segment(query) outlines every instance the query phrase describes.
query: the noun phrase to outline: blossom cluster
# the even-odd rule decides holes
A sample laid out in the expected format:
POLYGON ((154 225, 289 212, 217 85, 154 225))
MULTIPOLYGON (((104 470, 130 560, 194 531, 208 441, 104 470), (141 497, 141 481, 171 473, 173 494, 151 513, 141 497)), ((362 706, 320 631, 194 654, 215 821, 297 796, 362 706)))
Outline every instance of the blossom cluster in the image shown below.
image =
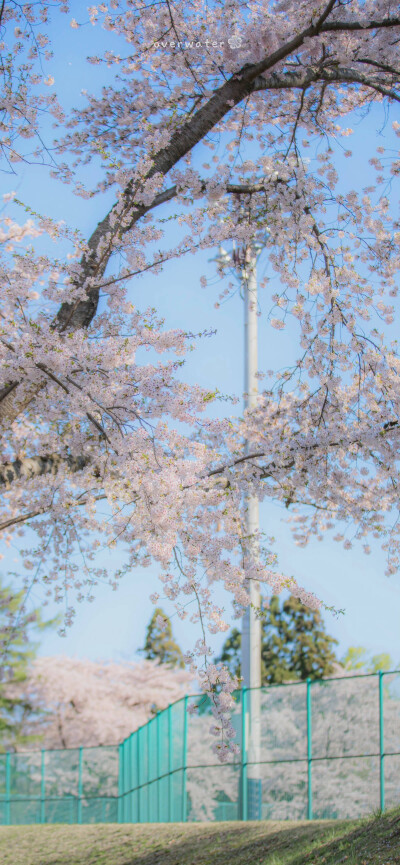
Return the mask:
MULTIPOLYGON (((269 548, 259 553, 246 532, 246 502, 249 494, 294 508, 294 535, 300 546, 334 529, 345 550, 360 539, 368 553, 368 538, 381 538, 388 557, 388 574, 400 567, 400 539, 398 522, 400 365, 397 342, 390 342, 390 327, 395 319, 400 264, 399 228, 387 190, 394 198, 400 163, 395 147, 371 149, 372 184, 364 189, 346 189, 340 182, 334 155, 351 137, 349 118, 400 100, 397 50, 400 20, 394 0, 315 1, 278 0, 255 3, 159 2, 156 7, 141 0, 111 0, 88 8, 95 45, 100 26, 107 31, 107 47, 90 58, 103 85, 78 108, 64 115, 53 92, 53 77, 42 65, 49 55, 50 13, 68 12, 67 4, 9 4, 3 13, 4 94, 0 147, 6 164, 47 160, 50 151, 42 136, 41 117, 47 113, 59 124, 57 141, 51 143, 51 173, 85 201, 97 198, 100 219, 88 239, 26 206, 30 218, 19 226, 14 209, 22 204, 12 195, 0 229, 2 304, 0 323, 1 384, 0 389, 2 536, 7 544, 28 525, 38 538, 22 550, 27 588, 41 582, 48 597, 65 604, 65 627, 73 624, 76 599, 93 601, 98 580, 109 580, 115 589, 124 573, 156 561, 164 593, 180 616, 190 615, 197 636, 187 660, 193 671, 200 669, 204 690, 212 696, 221 759, 233 748, 229 715, 233 682, 209 662, 208 634, 227 629, 225 613, 214 601, 213 586, 219 580, 227 589, 239 614, 248 606, 251 580, 276 593, 286 588, 310 606, 321 603, 291 576, 277 573, 275 556, 269 548), (218 400, 216 391, 185 383, 180 371, 195 340, 194 335, 165 328, 156 311, 133 299, 132 288, 146 271, 160 274, 167 261, 234 240, 236 247, 229 273, 247 278, 249 251, 261 244, 268 259, 271 285, 270 324, 284 335, 287 320, 293 320, 298 331, 298 358, 293 366, 270 372, 257 404, 240 418, 209 419, 208 408, 218 400), (101 546, 118 544, 125 550, 125 565, 111 573, 99 565, 101 546), (220 48, 188 55, 181 47, 194 32, 206 33, 220 48), (45 251, 46 239, 57 242, 57 257, 45 251), (36 150, 27 154, 21 144, 34 138, 36 150), (100 203, 112 192, 116 199, 111 208, 100 203)), ((63 19, 77 32, 82 21, 63 19)), ((397 121, 390 131, 395 142, 400 132, 397 121)), ((230 282, 218 302, 235 290, 230 282)))

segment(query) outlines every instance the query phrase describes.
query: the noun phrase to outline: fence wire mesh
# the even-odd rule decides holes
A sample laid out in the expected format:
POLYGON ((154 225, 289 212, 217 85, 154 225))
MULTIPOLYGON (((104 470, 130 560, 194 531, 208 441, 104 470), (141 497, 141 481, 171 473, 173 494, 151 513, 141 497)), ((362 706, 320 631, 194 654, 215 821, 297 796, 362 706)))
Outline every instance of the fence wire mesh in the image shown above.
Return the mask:
POLYGON ((0 755, 0 819, 2 824, 108 822, 117 822, 118 792, 118 746, 53 750, 25 753, 8 753, 0 755))
POLYGON ((253 693, 245 689, 236 693, 232 721, 240 753, 221 766, 213 749, 216 741, 210 730, 213 723, 212 704, 206 696, 189 696, 166 708, 118 746, 0 754, 0 823, 182 822, 260 819, 353 818, 400 803, 400 671, 270 686, 253 693), (254 752, 249 745, 252 730, 249 708, 260 707, 259 752, 254 752), (196 715, 187 711, 194 703, 198 707, 196 715))

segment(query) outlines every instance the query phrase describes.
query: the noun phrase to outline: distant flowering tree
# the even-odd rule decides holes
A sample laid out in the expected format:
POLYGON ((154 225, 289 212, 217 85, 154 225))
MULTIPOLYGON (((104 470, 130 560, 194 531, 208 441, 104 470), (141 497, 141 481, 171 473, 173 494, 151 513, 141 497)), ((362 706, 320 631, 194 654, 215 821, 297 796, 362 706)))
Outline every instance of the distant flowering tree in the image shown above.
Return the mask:
MULTIPOLYGON (((396 0, 265 0, 259 3, 160 0, 156 5, 139 0, 116 0, 89 7, 89 20, 107 30, 107 50, 98 49, 94 26, 91 63, 98 68, 101 88, 65 117, 53 94, 54 77, 46 71, 50 12, 69 13, 68 2, 5 4, 1 8, 3 100, 0 144, 7 169, 24 161, 51 162, 51 172, 85 200, 98 196, 98 223, 86 240, 29 204, 26 224, 18 225, 15 202, 1 221, 0 420, 3 443, 0 483, 3 507, 0 528, 6 540, 27 525, 36 530, 39 542, 23 552, 28 584, 41 580, 56 601, 66 601, 66 627, 74 622, 74 600, 93 599, 97 580, 108 579, 115 588, 122 573, 155 560, 160 568, 163 591, 183 618, 192 599, 197 607, 191 619, 201 632, 186 660, 202 673, 203 688, 214 698, 215 727, 223 736, 215 746, 223 760, 229 755, 233 734, 227 720, 235 684, 209 664, 208 633, 228 629, 221 610, 213 599, 213 584, 220 580, 232 595, 239 616, 248 602, 248 580, 261 580, 277 595, 285 586, 303 603, 317 609, 321 603, 290 577, 277 573, 275 556, 268 549, 256 560, 244 527, 243 502, 247 492, 295 507, 294 532, 299 546, 337 526, 335 537, 347 550, 346 521, 369 553, 368 537, 382 538, 390 574, 399 567, 400 525, 398 521, 400 358, 385 329, 394 319, 399 264, 399 227, 386 190, 394 197, 400 165, 397 150, 370 142, 371 183, 365 190, 339 187, 333 155, 351 135, 350 120, 400 101, 398 52, 400 17, 396 0), (179 371, 194 334, 165 330, 154 309, 139 311, 132 287, 144 272, 160 273, 165 261, 234 238, 244 250, 261 241, 276 279, 271 296, 270 325, 283 331, 288 316, 298 322, 299 358, 290 369, 269 372, 256 409, 242 418, 209 420, 205 411, 218 394, 183 382, 179 371), (94 560, 101 539, 126 548, 126 568, 109 573, 94 560), (46 150, 41 118, 47 109, 59 125, 58 140, 46 150), (172 217, 176 227, 172 244, 164 225, 172 217), (114 205, 101 205, 102 193, 114 194, 114 205), (50 252, 50 238, 58 243, 55 255, 50 252)), ((400 133, 400 123, 393 121, 393 138, 400 133)), ((77 30, 80 20, 66 22, 77 30)))
POLYGON ((187 671, 170 669, 153 661, 114 663, 103 663, 60 656, 36 658, 33 662, 27 681, 8 686, 10 694, 18 694, 29 700, 31 711, 25 719, 26 732, 41 737, 41 747, 50 749, 59 748, 74 748, 82 746, 117 745, 132 732, 151 718, 154 714, 185 695, 191 688, 192 680, 187 671))

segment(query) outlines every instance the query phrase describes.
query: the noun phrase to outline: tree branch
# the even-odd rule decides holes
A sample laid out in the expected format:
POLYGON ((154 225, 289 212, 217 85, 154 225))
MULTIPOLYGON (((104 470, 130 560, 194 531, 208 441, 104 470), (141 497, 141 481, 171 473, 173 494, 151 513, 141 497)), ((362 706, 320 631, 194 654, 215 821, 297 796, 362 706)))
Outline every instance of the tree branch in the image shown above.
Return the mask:
MULTIPOLYGON (((34 511, 33 511, 10 518, 0 523, 0 532, 12 526, 27 522, 29 520, 48 512, 50 508, 45 506, 34 511)), ((87 499, 83 498, 75 500, 73 503, 74 507, 82 506, 87 503, 87 499)), ((94 501, 102 501, 108 497, 104 494, 94 496, 94 501)))
POLYGON ((72 472, 80 471, 92 462, 92 458, 88 456, 76 456, 68 455, 64 457, 56 454, 42 456, 26 457, 16 460, 11 463, 7 463, 0 465, 0 487, 9 488, 11 484, 18 480, 25 479, 30 479, 49 474, 56 475, 61 467, 66 467, 72 472))
MULTIPOLYGON (((64 457, 54 454, 45 456, 18 459, 11 463, 7 463, 0 466, 0 488, 9 489, 12 483, 25 478, 29 479, 47 474, 56 475, 60 468, 67 466, 71 472, 77 472, 82 470, 92 463, 92 456, 81 456, 75 457, 71 455, 64 457)), ((214 482, 206 490, 219 483, 225 489, 231 485, 230 478, 221 476, 225 472, 240 465, 266 456, 265 450, 259 450, 242 456, 209 471, 194 483, 214 478, 214 482)), ((258 477, 262 480, 275 476, 277 472, 288 471, 295 465, 295 457, 289 454, 294 452, 296 448, 292 447, 287 455, 286 460, 279 465, 273 460, 263 466, 255 466, 258 477)), ((48 508, 44 506, 37 510, 10 518, 0 523, 0 531, 13 525, 21 523, 47 512, 48 508)), ((393 420, 385 423, 378 434, 383 436, 399 430, 399 421, 393 420)), ((308 459, 315 453, 318 446, 318 441, 311 445, 298 446, 297 453, 308 453, 308 459)), ((324 448, 343 447, 343 441, 324 442, 324 448)), ((360 438, 353 438, 346 445, 361 445, 360 438)), ((86 498, 75 499, 74 505, 79 506, 86 503, 86 498)), ((94 464, 93 473, 94 477, 100 477, 100 470, 94 464)), ((96 501, 106 498, 105 494, 100 494, 95 497, 96 501)), ((194 484, 190 484, 182 489, 192 488, 194 484)))
POLYGON ((341 82, 358 84, 371 89, 397 101, 400 101, 400 94, 393 89, 382 84, 379 78, 368 76, 351 67, 347 68, 328 66, 311 67, 305 72, 285 72, 280 75, 275 73, 268 78, 261 77, 255 80, 253 91, 257 92, 266 90, 289 89, 298 89, 305 90, 313 84, 322 81, 329 83, 341 82))
POLYGON ((321 28, 320 32, 336 32, 341 31, 345 32, 352 31, 352 32, 359 31, 363 32, 367 30, 388 28, 400 26, 400 16, 394 16, 385 19, 360 22, 360 21, 347 22, 345 21, 335 21, 325 23, 321 28))
MULTIPOLYGON (((81 274, 75 283, 78 288, 85 287, 86 299, 62 303, 52 326, 61 333, 88 327, 96 314, 102 278, 115 245, 144 216, 156 206, 174 197, 173 188, 158 195, 150 205, 139 204, 137 199, 145 183, 156 175, 163 177, 184 157, 237 105, 250 94, 262 89, 268 89, 268 84, 261 86, 260 77, 298 50, 307 39, 316 37, 323 33, 357 30, 366 30, 396 27, 400 25, 400 18, 393 17, 377 21, 364 22, 326 21, 336 4, 336 0, 329 0, 319 18, 271 54, 255 64, 247 64, 235 73, 217 89, 206 103, 174 130, 169 144, 157 153, 149 170, 143 178, 135 183, 129 182, 121 198, 98 224, 87 243, 87 249, 80 262, 81 274)), ((4 387, 0 394, 0 421, 13 422, 44 386, 44 379, 38 382, 24 382, 23 392, 20 396, 17 382, 4 387)), ((347 80, 363 84, 390 98, 399 99, 395 92, 379 83, 352 77, 348 78, 339 70, 334 70, 330 80, 347 80)), ((319 77, 315 71, 300 85, 286 83, 279 86, 306 86, 319 77)), ((271 89, 276 88, 276 79, 273 74, 269 80, 271 89)), ((328 73, 326 69, 320 76, 323 80, 327 80, 328 73)), ((285 73, 283 81, 290 81, 285 73)))

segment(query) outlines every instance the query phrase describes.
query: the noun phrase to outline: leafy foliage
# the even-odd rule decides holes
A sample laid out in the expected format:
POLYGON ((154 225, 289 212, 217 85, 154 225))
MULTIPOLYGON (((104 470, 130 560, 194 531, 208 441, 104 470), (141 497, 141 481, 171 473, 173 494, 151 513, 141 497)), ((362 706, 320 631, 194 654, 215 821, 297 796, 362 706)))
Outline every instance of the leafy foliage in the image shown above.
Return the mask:
POLYGON ((161 607, 157 607, 154 612, 147 628, 146 638, 144 647, 140 651, 147 660, 157 660, 161 663, 173 667, 177 666, 183 668, 184 664, 182 651, 174 640, 171 622, 165 615, 161 607))
POLYGON ((400 665, 394 663, 389 653, 381 653, 371 656, 365 648, 357 646, 351 646, 347 651, 341 660, 341 664, 345 670, 360 673, 375 673, 380 671, 388 671, 398 669, 400 665))
POLYGON ((26 731, 27 719, 36 711, 30 697, 22 691, 28 677, 29 666, 32 662, 39 644, 32 641, 32 631, 41 632, 45 629, 56 625, 58 618, 44 621, 40 609, 35 609, 27 613, 24 602, 25 594, 23 590, 15 593, 10 586, 0 583, 0 642, 2 661, 0 672, 0 750, 14 750, 21 746, 36 741, 36 737, 26 731))
MULTIPOLYGON (((261 674, 263 685, 282 683, 292 680, 319 679, 330 675, 334 672, 337 660, 333 647, 339 642, 327 634, 320 612, 306 607, 296 598, 291 596, 280 604, 279 596, 273 595, 263 612, 262 621, 261 674)), ((228 666, 234 675, 241 676, 240 658, 241 644, 241 632, 237 629, 233 629, 224 644, 219 660, 228 666)))

